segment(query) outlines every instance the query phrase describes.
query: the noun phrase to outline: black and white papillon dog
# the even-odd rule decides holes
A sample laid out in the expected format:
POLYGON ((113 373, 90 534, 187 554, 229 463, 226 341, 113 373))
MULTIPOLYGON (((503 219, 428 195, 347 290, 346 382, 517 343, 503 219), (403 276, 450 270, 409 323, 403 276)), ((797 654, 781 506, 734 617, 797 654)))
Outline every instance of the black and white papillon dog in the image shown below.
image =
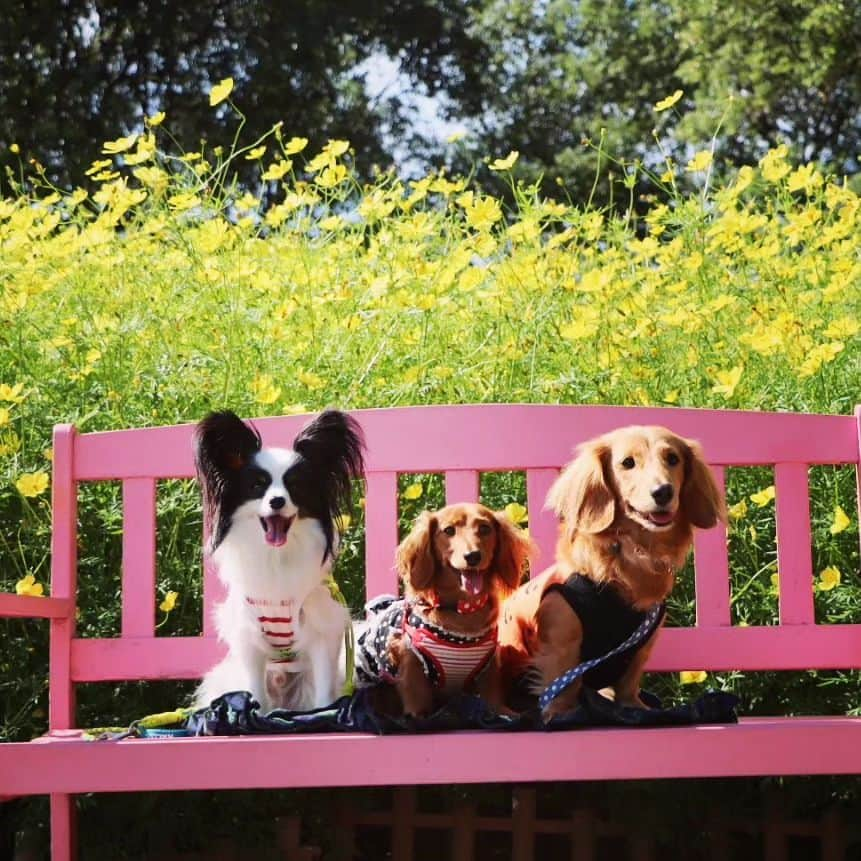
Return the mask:
POLYGON ((290 448, 264 448, 257 430, 229 411, 210 413, 195 429, 195 462, 203 493, 205 519, 210 533, 209 551, 228 595, 216 608, 216 629, 228 650, 226 657, 206 674, 196 693, 196 707, 205 707, 220 694, 247 689, 264 708, 312 709, 327 706, 339 696, 345 670, 340 655, 350 618, 347 608, 333 597, 328 584, 338 543, 337 516, 350 508, 351 480, 363 475, 363 435, 358 423, 340 411, 326 410, 301 431, 290 448))

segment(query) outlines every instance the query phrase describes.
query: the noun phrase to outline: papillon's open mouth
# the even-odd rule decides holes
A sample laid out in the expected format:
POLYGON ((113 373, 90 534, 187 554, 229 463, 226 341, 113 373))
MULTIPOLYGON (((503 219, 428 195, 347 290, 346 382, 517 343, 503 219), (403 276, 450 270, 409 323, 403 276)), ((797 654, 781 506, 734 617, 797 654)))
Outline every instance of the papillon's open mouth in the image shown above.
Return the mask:
POLYGON ((275 547, 279 547, 285 544, 289 530, 296 516, 285 517, 278 514, 274 514, 266 517, 261 517, 260 522, 265 534, 265 540, 268 545, 275 547))
POLYGON ((484 572, 474 568, 468 568, 460 571, 461 587, 464 591, 471 595, 478 595, 483 591, 484 585, 484 572))

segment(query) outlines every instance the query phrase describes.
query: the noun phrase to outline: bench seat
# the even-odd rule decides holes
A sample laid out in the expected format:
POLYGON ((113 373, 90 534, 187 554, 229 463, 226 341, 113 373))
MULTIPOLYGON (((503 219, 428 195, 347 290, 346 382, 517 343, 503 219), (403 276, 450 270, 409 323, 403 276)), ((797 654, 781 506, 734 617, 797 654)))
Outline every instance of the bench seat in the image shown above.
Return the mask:
POLYGON ((617 728, 515 733, 471 731, 432 734, 383 736, 354 733, 332 733, 308 735, 134 739, 98 742, 81 740, 75 731, 44 736, 35 742, 4 745, 0 750, 4 790, 14 794, 109 792, 134 791, 356 786, 535 781, 562 781, 778 775, 848 774, 861 772, 861 717, 743 717, 738 724, 650 728, 617 728))

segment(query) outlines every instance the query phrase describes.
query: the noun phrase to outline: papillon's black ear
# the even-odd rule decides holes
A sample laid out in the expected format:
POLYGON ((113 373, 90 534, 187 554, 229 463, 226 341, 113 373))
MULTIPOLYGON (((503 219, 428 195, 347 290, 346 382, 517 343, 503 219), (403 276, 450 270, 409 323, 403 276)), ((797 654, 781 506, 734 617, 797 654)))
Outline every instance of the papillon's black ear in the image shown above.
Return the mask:
POLYGON ((344 413, 336 410, 326 410, 301 431, 293 443, 294 450, 314 465, 327 478, 329 507, 333 517, 341 511, 350 510, 351 494, 350 480, 363 476, 364 471, 363 450, 365 445, 362 429, 356 421, 344 413))
POLYGON ((246 465, 261 448, 261 439, 257 431, 231 411, 222 411, 209 413, 196 427, 194 437, 195 465, 203 490, 205 516, 213 531, 212 538, 213 548, 221 541, 223 529, 219 514, 230 478, 246 465))

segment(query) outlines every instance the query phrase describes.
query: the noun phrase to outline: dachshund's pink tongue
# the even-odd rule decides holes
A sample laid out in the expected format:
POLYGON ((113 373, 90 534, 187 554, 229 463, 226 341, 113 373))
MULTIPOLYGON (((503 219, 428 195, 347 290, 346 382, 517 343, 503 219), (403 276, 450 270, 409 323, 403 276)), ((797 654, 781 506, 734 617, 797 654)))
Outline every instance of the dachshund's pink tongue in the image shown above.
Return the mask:
POLYGON ((674 518, 674 514, 671 512, 653 512, 648 515, 649 519, 657 525, 662 526, 670 524, 674 518))
POLYGON ((462 589, 472 595, 476 595, 482 592, 483 584, 483 573, 476 569, 467 569, 461 573, 461 579, 462 589))
POLYGON ((271 546, 278 547, 284 545, 287 539, 287 534, 292 523, 293 518, 288 518, 275 514, 260 519, 265 532, 265 542, 271 546))

